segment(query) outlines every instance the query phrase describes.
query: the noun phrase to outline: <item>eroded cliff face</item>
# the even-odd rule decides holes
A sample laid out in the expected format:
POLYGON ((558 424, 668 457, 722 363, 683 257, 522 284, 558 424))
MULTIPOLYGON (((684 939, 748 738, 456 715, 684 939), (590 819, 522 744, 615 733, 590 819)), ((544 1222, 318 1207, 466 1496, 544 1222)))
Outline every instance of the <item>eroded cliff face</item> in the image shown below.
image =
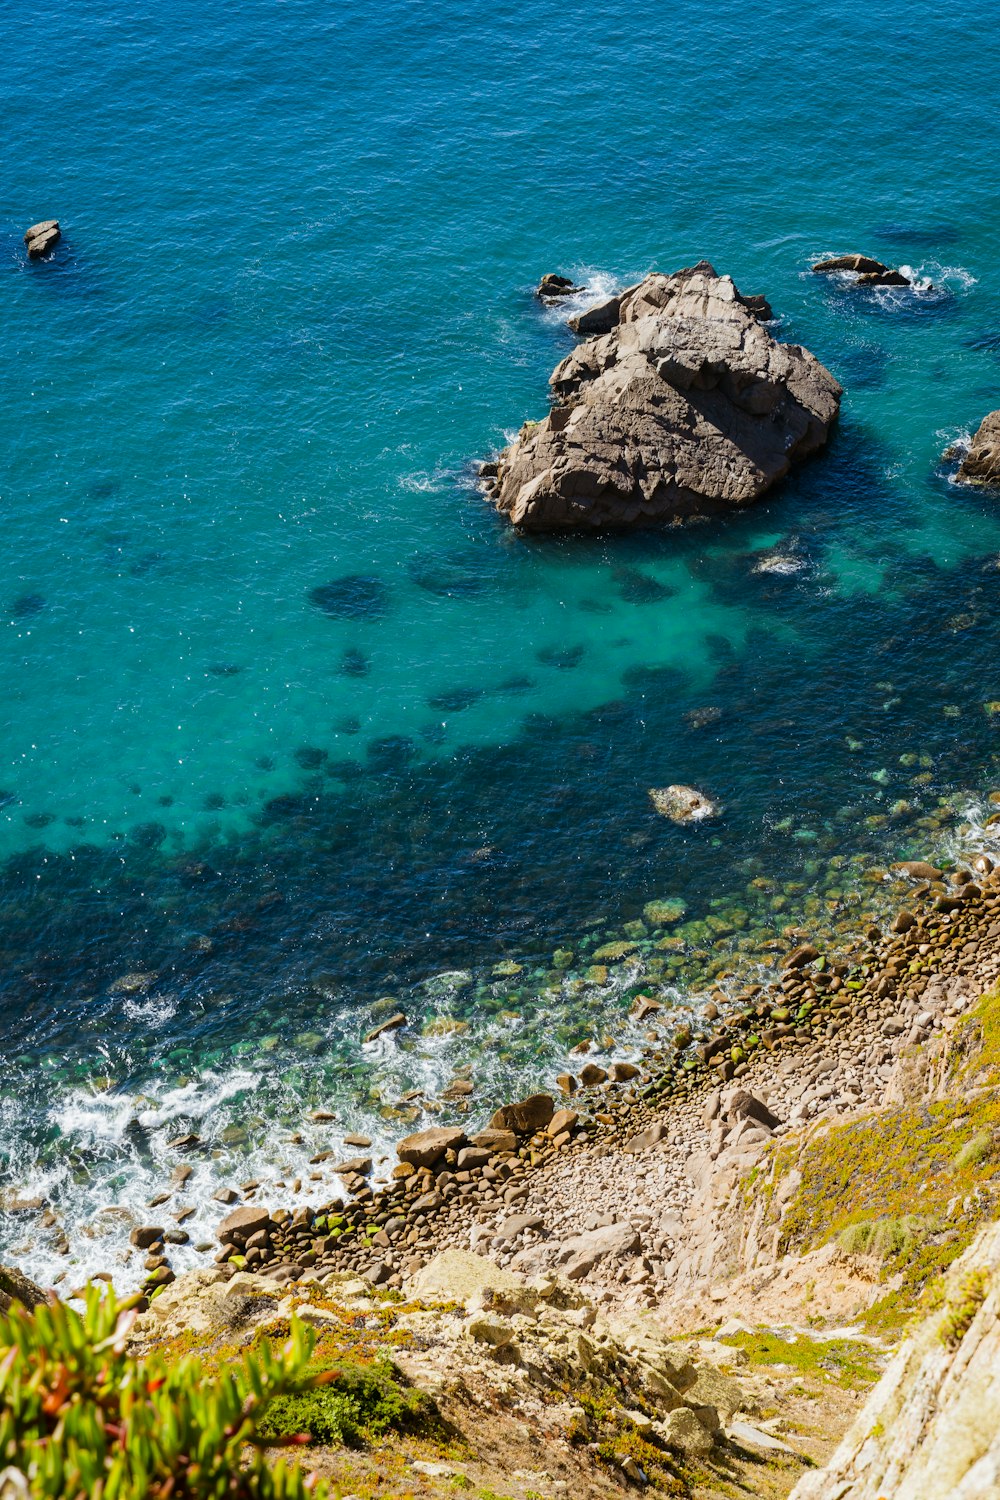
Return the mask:
MULTIPOLYGON (((841 388, 827 369, 801 346, 779 343, 759 319, 770 312, 761 298, 743 298, 731 279, 702 262, 671 276, 653 274, 614 300, 607 318, 611 330, 583 342, 551 375, 554 406, 543 422, 526 424, 515 441, 500 457, 490 490, 500 511, 525 530, 614 529, 672 523, 744 506, 759 498, 797 462, 820 450, 838 413, 841 388)), ((591 326, 580 318, 581 332, 591 326)))
POLYGON ((906 1340, 829 1463, 820 1471, 804 1476, 796 1487, 790 1500, 995 1500, 1000 1493, 1000 1224, 985 1229, 949 1274, 942 1308, 906 1340))

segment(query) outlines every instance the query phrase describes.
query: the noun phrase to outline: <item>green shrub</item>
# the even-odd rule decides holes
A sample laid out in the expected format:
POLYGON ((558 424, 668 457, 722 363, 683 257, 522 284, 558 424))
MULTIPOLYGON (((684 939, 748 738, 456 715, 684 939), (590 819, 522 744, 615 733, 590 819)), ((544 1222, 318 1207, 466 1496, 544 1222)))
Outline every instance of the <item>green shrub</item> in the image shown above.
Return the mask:
POLYGON ((368 1365, 345 1363, 338 1364, 336 1383, 300 1393, 280 1396, 270 1404, 259 1426, 261 1438, 286 1439, 300 1432, 308 1432, 315 1441, 328 1444, 355 1445, 365 1437, 377 1437, 392 1429, 400 1429, 413 1425, 426 1410, 426 1402, 418 1393, 402 1386, 389 1360, 379 1359, 368 1365))
MULTIPOLYGON (((125 1351, 136 1314, 133 1306, 88 1287, 83 1315, 57 1300, 30 1310, 16 1306, 0 1319, 0 1470, 8 1469, 34 1499, 87 1500, 222 1500, 303 1500, 326 1492, 307 1489, 298 1465, 269 1467, 264 1460, 260 1418, 271 1404, 336 1376, 304 1374, 313 1346, 312 1335, 296 1323, 280 1355, 265 1347, 211 1376, 194 1355, 166 1363, 160 1356, 138 1359, 125 1351)), ((286 1441, 303 1442, 302 1436, 287 1434, 286 1441)))
POLYGON ((991 1131, 981 1131, 965 1144, 957 1153, 955 1159, 956 1167, 961 1168, 978 1165, 988 1160, 996 1154, 996 1141, 991 1131))
POLYGON ((838 1243, 848 1254, 867 1254, 883 1259, 893 1256, 908 1256, 936 1226, 935 1222, 915 1215, 905 1215, 899 1218, 883 1218, 862 1221, 847 1226, 838 1234, 838 1243))

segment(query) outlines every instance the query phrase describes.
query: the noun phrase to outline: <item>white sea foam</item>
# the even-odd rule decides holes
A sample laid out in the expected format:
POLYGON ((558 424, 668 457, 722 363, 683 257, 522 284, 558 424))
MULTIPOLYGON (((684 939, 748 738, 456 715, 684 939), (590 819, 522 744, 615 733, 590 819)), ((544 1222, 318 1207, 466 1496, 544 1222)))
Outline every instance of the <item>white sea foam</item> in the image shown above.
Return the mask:
POLYGON ((444 469, 436 469, 430 472, 420 471, 400 476, 398 481, 399 487, 410 492, 421 493, 438 492, 444 489, 455 477, 452 472, 444 469))
POLYGON ((614 277, 609 273, 589 266, 568 272, 582 288, 580 292, 555 299, 549 303, 540 303, 544 320, 552 324, 565 325, 571 317, 612 296, 619 291, 641 279, 639 275, 627 281, 614 277))
POLYGON ((808 561, 805 557, 795 554, 772 554, 764 557, 754 564, 752 572, 756 574, 767 574, 783 576, 795 575, 805 571, 808 567, 808 561))

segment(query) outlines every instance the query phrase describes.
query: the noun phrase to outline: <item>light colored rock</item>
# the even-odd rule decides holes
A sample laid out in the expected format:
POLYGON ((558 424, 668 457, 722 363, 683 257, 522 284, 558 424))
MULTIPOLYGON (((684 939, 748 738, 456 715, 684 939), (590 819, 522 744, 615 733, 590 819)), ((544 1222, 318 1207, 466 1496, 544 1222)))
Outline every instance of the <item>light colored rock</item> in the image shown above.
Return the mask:
POLYGON ((484 1343, 496 1348, 508 1346, 513 1340, 513 1330, 509 1321, 494 1313, 483 1311, 472 1316, 466 1324, 466 1331, 469 1337, 478 1342, 484 1343))
POLYGON ((791 1455, 795 1455, 794 1449, 772 1434, 766 1432, 744 1421, 732 1421, 726 1429, 728 1437, 742 1446, 748 1446, 765 1451, 780 1452, 791 1455))
POLYGON ((271 1296, 279 1297, 283 1295, 283 1285, 264 1274, 255 1274, 244 1272, 237 1272, 227 1281, 221 1284, 220 1289, 222 1297, 228 1299, 249 1295, 264 1297, 271 1296))
POLYGON ((635 1154, 650 1149, 666 1139, 669 1134, 668 1126, 661 1122, 656 1122, 634 1136, 627 1142, 623 1149, 626 1153, 635 1154))
POLYGON ((620 1257, 634 1252, 639 1247, 640 1239, 638 1232, 629 1223, 616 1223, 572 1237, 562 1242, 555 1257, 555 1263, 569 1280, 574 1281, 582 1279, 600 1262, 610 1257, 620 1257))
POLYGON ((505 1105, 495 1112, 490 1122, 490 1129, 498 1131, 512 1131, 518 1134, 529 1135, 546 1128, 553 1118, 555 1107, 552 1097, 547 1094, 535 1094, 523 1100, 505 1105))
POLYGON ((765 493, 797 461, 821 449, 839 409, 840 386, 813 356, 798 346, 779 344, 758 320, 763 306, 748 306, 731 281, 704 262, 670 276, 655 274, 622 294, 618 321, 610 332, 584 341, 553 373, 551 384, 556 403, 542 422, 527 425, 500 457, 492 493, 501 512, 527 530, 606 529, 668 523, 747 505, 765 493))
POLYGON ((1000 1493, 1000 1223, 985 1229, 949 1272, 944 1309, 928 1319, 902 1345, 836 1452, 823 1469, 806 1475, 799 1482, 789 1500, 995 1500, 1000 1493))
POLYGON ((962 482, 992 487, 1000 486, 1000 410, 993 410, 983 419, 958 470, 957 476, 962 482))
POLYGON ((622 294, 617 294, 593 304, 582 312, 569 318, 569 327, 580 336, 604 335, 610 333, 618 323, 621 308, 622 294))
POLYGON ((425 1301, 453 1301, 469 1307, 476 1305, 481 1306, 490 1301, 489 1293, 514 1300, 533 1300, 525 1279, 481 1255, 458 1249, 447 1249, 439 1252, 408 1281, 409 1296, 425 1301))
POLYGON ((716 817, 721 811, 721 807, 714 799, 692 787, 680 784, 674 784, 661 788, 650 788, 648 795, 657 813, 679 824, 686 824, 716 817))
POLYGON ((831 258, 813 265, 812 270, 818 273, 847 272, 855 275, 859 284, 875 286, 908 286, 912 284, 907 276, 898 270, 891 268, 874 258, 854 253, 831 258))
POLYGON ((662 1422, 657 1425, 657 1430, 668 1445, 694 1455, 706 1455, 711 1452, 714 1445, 713 1435, 689 1408, 681 1406, 670 1412, 662 1422))
POLYGON ((61 239, 61 230, 58 220, 39 221, 25 232, 24 241, 30 259, 39 259, 49 253, 61 239))
POLYGON ((221 1244, 242 1245, 252 1235, 268 1228, 271 1219, 267 1207, 244 1206, 227 1215, 219 1224, 216 1233, 221 1244))
POLYGON ((511 1240, 528 1230, 541 1230, 544 1222, 540 1216, 529 1214, 516 1214, 510 1216, 502 1222, 497 1231, 496 1238, 501 1241, 511 1240))
POLYGON ((448 1150, 457 1150, 466 1144, 465 1133, 458 1127, 437 1127, 418 1132, 402 1140, 397 1147, 397 1154, 401 1161, 418 1168, 432 1166, 443 1157, 448 1150))

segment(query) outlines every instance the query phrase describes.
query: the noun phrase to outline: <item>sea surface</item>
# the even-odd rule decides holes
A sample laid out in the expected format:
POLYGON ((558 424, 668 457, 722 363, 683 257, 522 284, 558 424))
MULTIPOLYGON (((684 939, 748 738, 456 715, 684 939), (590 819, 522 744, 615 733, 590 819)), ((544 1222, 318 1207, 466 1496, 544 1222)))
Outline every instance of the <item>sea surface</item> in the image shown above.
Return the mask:
POLYGON ((211 1236, 219 1184, 258 1178, 273 1201, 326 1201, 337 1183, 309 1160, 361 1129, 382 1156, 399 1134, 465 1106, 438 1097, 456 1076, 473 1080, 470 1121, 516 1090, 549 1082, 583 1035, 627 1051, 641 1039, 624 1020, 637 989, 693 1014, 710 988, 765 970, 792 930, 851 924, 894 896, 881 872, 891 859, 990 838, 987 797, 1000 777, 1000 499, 955 485, 942 452, 1000 403, 1000 200, 992 8, 911 4, 588 5, 245 0, 239 5, 7 2, 1 75, 0 628, 0 1251, 46 1281, 103 1269, 129 1285, 128 1227, 190 1203, 192 1243, 211 1236), (678 533, 592 539, 518 538, 481 498, 475 465, 546 408, 546 377, 572 344, 564 308, 544 309, 531 293, 543 272, 566 272, 589 290, 573 304, 703 257, 775 306, 777 336, 808 346, 845 385, 841 424, 827 452, 749 514, 678 533), (853 249, 911 268, 915 289, 870 291, 809 273, 814 258, 853 249), (654 813, 649 787, 690 781, 721 800, 719 819, 681 830, 654 813), (50 262, 26 261, 23 229, 56 215, 65 235, 50 262), (195 1168, 184 1198, 147 1208, 181 1159, 195 1168), (366 1046, 363 1036, 399 1008, 410 1024, 366 1046), (611 939, 634 946, 605 965, 593 957, 611 939), (185 1158, 167 1142, 189 1132, 200 1142, 185 1158), (50 1217, 14 1205, 41 1196, 50 1217))

